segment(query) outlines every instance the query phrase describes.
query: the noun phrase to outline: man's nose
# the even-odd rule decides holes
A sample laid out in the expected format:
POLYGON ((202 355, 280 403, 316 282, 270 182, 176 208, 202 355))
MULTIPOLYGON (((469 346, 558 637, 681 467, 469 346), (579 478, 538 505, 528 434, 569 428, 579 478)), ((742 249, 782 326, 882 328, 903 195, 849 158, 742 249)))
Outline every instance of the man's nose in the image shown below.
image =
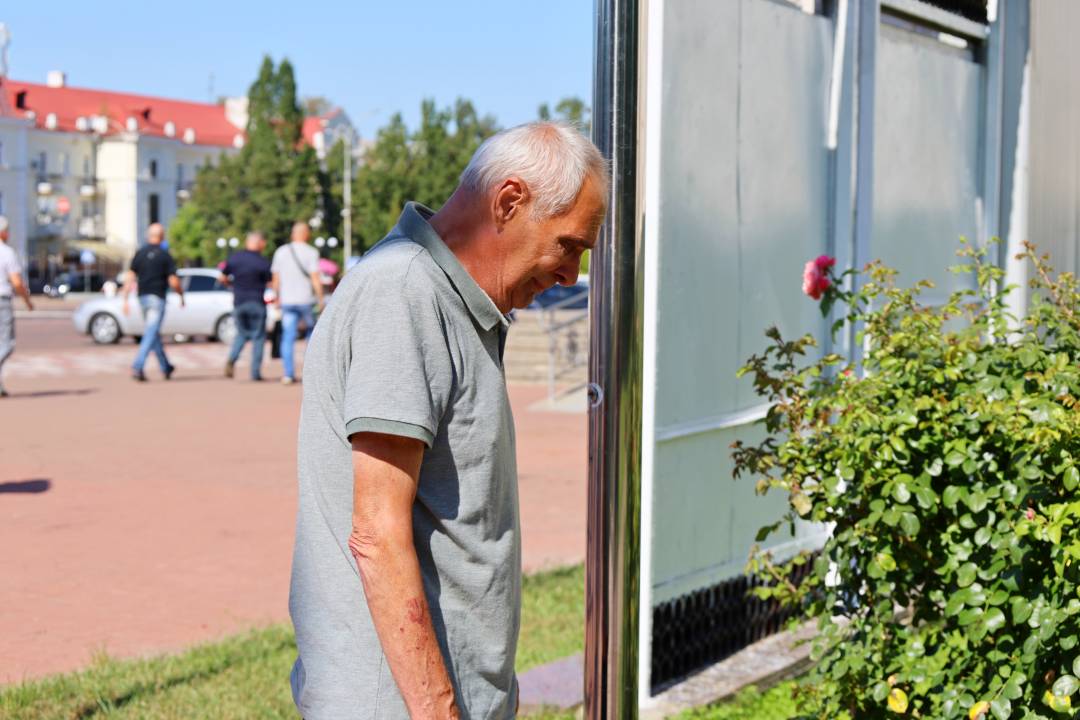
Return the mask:
POLYGON ((557 272, 558 283, 565 286, 571 286, 576 284, 579 275, 580 265, 580 261, 575 259, 572 263, 569 261, 559 268, 557 272))

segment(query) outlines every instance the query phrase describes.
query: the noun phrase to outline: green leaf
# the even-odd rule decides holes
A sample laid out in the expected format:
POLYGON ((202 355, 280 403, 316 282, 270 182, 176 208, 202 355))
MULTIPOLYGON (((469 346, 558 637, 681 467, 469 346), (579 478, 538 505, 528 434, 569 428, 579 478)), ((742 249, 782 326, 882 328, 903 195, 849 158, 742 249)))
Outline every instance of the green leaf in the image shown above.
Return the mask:
POLYGON ((1012 709, 1010 699, 1003 697, 998 697, 990 702, 990 708, 992 713, 997 720, 1007 720, 1011 715, 1012 709))
POLYGON ((949 467, 956 467, 962 464, 966 459, 966 454, 953 450, 946 455, 945 462, 949 467))
POLYGON ((989 633, 994 633, 1005 624, 1006 619, 1004 614, 1000 608, 994 607, 986 612, 984 622, 989 633))
POLYGON ((915 496, 919 506, 923 509, 928 510, 933 508, 937 500, 936 494, 929 487, 920 487, 915 492, 915 496))
POLYGON ((977 573, 977 567, 973 562, 968 562, 961 566, 957 572, 957 583, 959 587, 966 587, 971 585, 975 580, 977 573))
POLYGON ((966 501, 966 503, 972 512, 979 512, 985 508, 988 502, 987 496, 981 491, 975 491, 968 494, 966 501))
POLYGON ((1074 660, 1072 664, 1072 669, 1075 676, 1080 676, 1080 656, 1077 656, 1074 660))
POLYGON ((906 503, 910 500, 911 494, 907 484, 903 482, 898 482, 894 485, 893 494, 893 498, 900 503, 906 503))
POLYGON ((1066 490, 1072 492, 1080 483, 1080 470, 1078 470, 1076 466, 1070 466, 1065 472, 1063 478, 1063 484, 1066 490))
POLYGON ((944 504, 947 508, 951 509, 955 508, 961 497, 964 491, 964 488, 957 486, 948 486, 944 491, 942 498, 944 504))
POLYGON ((1074 675, 1063 675, 1057 679, 1052 688, 1053 694, 1060 698, 1068 697, 1075 693, 1078 688, 1080 688, 1080 683, 1074 675))
POLYGON ((988 542, 991 536, 991 530, 985 526, 976 531, 974 539, 977 545, 982 546, 988 542))
POLYGON ((1011 606, 1012 618, 1014 624, 1021 624, 1027 621, 1031 615, 1033 609, 1031 604, 1025 597, 1015 597, 1012 601, 1011 606))
POLYGON ((918 535, 920 528, 920 522, 917 516, 910 512, 903 512, 900 518, 900 527, 905 534, 910 537, 914 537, 918 535))

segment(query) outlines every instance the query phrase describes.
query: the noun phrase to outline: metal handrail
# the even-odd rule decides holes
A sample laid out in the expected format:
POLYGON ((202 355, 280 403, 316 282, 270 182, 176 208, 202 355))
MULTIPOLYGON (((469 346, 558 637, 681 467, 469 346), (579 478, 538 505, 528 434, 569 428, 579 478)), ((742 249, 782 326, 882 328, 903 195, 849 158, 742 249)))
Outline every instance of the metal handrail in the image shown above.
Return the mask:
POLYGON ((565 319, 556 320, 556 313, 578 302, 583 298, 587 298, 589 291, 585 289, 542 308, 538 317, 539 324, 548 337, 548 398, 552 402, 581 388, 586 383, 580 383, 559 391, 557 386, 559 380, 575 370, 586 365, 588 361, 588 354, 579 350, 565 361, 560 350, 573 334, 571 329, 588 323, 589 310, 582 310, 565 319))

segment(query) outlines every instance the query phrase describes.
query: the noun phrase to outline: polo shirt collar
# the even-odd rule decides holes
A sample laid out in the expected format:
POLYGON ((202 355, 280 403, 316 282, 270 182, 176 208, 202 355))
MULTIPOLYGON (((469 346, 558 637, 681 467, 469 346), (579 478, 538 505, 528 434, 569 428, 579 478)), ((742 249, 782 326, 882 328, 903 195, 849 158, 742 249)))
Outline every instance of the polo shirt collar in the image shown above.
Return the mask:
POLYGON ((407 202, 399 220, 398 225, 402 233, 426 249, 447 276, 465 303, 476 322, 487 332, 500 323, 505 327, 510 323, 486 293, 476 282, 428 222, 434 211, 416 202, 407 202))

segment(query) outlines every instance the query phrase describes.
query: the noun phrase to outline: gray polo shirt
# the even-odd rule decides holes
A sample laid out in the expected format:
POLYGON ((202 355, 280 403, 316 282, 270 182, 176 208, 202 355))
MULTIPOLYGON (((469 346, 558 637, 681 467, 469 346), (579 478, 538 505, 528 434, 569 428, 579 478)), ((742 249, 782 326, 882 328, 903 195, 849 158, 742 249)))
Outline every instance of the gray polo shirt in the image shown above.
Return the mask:
POLYGON ((345 276, 316 327, 305 356, 305 378, 298 447, 299 502, 289 608, 296 632, 299 655, 291 676, 294 700, 305 719, 405 720, 409 717, 377 638, 355 561, 348 548, 353 502, 351 434, 368 430, 417 438, 426 444, 413 511, 414 540, 436 633, 464 719, 497 720, 514 717, 517 689, 514 664, 520 617, 521 560, 514 428, 501 361, 508 322, 428 224, 431 210, 409 202, 394 230, 345 276))

